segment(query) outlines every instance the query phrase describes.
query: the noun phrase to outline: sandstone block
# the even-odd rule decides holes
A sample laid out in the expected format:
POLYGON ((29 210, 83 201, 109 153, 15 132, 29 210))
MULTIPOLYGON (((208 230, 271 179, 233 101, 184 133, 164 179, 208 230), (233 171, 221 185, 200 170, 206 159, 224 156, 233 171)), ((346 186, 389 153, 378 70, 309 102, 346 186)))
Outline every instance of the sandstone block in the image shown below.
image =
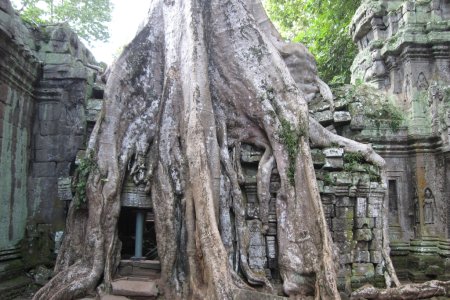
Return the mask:
POLYGON ((352 276, 359 276, 363 277, 370 278, 374 277, 375 273, 374 266, 372 263, 353 263, 352 268, 352 276))
POLYGON ((369 263, 370 261, 370 252, 368 251, 355 251, 354 254, 354 258, 353 256, 354 262, 361 263, 369 263))
POLYGON ((375 227, 375 218, 364 218, 358 217, 356 218, 355 219, 355 227, 358 229, 368 228, 371 229, 375 227))
POLYGON ((33 163, 33 172, 35 177, 54 177, 56 172, 56 163, 54 162, 36 162, 38 163, 33 163))
POLYGON ((355 240, 360 241, 371 241, 373 237, 371 229, 357 229, 355 232, 355 240))
POLYGON ((323 112, 318 112, 314 113, 314 119, 316 120, 323 125, 327 125, 332 123, 334 119, 331 111, 321 111, 323 112))
POLYGON ((345 206, 349 206, 354 207, 355 205, 355 204, 354 200, 348 197, 340 197, 336 202, 336 207, 345 206))
POLYGON ((323 154, 328 158, 343 157, 344 153, 344 149, 342 148, 328 148, 323 150, 323 154))
POLYGON ((380 251, 370 251, 370 261, 373 263, 377 263, 377 264, 382 262, 383 260, 382 252, 380 251))
POLYGON ((341 207, 336 207, 335 212, 336 210, 336 217, 339 218, 352 219, 353 221, 354 215, 354 208, 352 207, 345 207, 339 206, 341 207))
POLYGON ((335 111, 333 115, 334 123, 339 124, 347 124, 351 122, 352 118, 349 112, 347 111, 337 111, 336 113, 335 111))
POLYGON ((325 159, 325 163, 323 167, 324 169, 329 170, 342 170, 344 166, 344 163, 342 158, 332 157, 328 157, 326 158, 325 159))
POLYGON ((120 296, 143 297, 156 297, 158 294, 158 288, 155 282, 151 281, 144 281, 122 280, 117 280, 112 282, 112 293, 115 295, 120 296))
POLYGON ((334 218, 333 220, 332 218, 332 223, 333 231, 345 231, 353 229, 353 221, 352 219, 340 218, 334 218))
POLYGON ((348 230, 344 231, 334 231, 333 234, 333 241, 336 243, 341 243, 351 241, 353 240, 353 231, 351 230, 348 230))

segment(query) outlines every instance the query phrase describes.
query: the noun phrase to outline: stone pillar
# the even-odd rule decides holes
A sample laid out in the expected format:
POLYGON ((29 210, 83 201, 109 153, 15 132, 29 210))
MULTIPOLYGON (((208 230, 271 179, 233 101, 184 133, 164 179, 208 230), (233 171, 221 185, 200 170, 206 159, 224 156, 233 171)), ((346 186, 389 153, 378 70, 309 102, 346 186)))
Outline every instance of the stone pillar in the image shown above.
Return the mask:
POLYGON ((390 242, 390 256, 398 277, 401 280, 408 280, 408 262, 410 250, 410 244, 406 242, 397 241, 395 242, 390 242))
POLYGON ((411 241, 410 254, 408 261, 408 270, 409 279, 414 282, 423 282, 428 280, 435 279, 442 275, 444 271, 444 267, 443 262, 439 255, 439 239, 432 237, 423 236, 422 239, 414 240, 411 241))
POLYGON ((448 84, 450 83, 450 46, 446 45, 434 45, 433 44, 432 49, 433 56, 435 60, 435 67, 434 74, 439 74, 439 80, 448 84))
POLYGON ((131 259, 136 260, 140 260, 145 259, 143 256, 142 252, 143 246, 143 238, 144 218, 145 214, 143 210, 138 210, 136 213, 136 217, 135 238, 135 256, 131 259))
POLYGON ((445 281, 449 281, 450 279, 450 240, 446 239, 444 239, 439 241, 439 252, 438 250, 439 255, 443 261, 443 274, 438 278, 441 280, 445 281))

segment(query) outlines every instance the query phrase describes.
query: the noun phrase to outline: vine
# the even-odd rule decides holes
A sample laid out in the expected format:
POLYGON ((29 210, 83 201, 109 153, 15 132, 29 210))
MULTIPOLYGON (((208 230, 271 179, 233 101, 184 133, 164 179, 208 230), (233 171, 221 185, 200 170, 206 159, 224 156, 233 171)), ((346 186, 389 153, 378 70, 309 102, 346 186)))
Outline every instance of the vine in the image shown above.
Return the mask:
POLYGON ((292 185, 294 184, 296 159, 298 153, 299 147, 299 138, 305 134, 301 126, 298 130, 295 130, 289 122, 285 119, 281 119, 281 129, 279 133, 281 140, 286 147, 287 148, 288 156, 290 162, 288 172, 288 177, 292 185))
POLYGON ((76 169, 74 179, 73 188, 75 196, 74 199, 74 203, 77 209, 78 209, 87 202, 86 190, 88 178, 90 173, 98 169, 97 163, 93 157, 92 152, 91 152, 81 159, 76 169))

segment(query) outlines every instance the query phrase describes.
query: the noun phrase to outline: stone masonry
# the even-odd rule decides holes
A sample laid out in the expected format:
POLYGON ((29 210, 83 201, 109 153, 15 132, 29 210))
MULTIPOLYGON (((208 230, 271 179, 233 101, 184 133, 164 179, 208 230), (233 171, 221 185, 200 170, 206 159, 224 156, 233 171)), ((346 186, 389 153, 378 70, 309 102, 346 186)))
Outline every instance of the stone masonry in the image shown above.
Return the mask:
MULTIPOLYGON (((64 229, 66 203, 58 197, 58 182, 64 182, 73 172, 76 156, 79 151, 85 149, 88 136, 93 126, 102 103, 103 93, 103 84, 100 79, 100 68, 88 50, 80 41, 74 32, 64 25, 33 28, 25 26, 17 17, 8 0, 0 0, 0 282, 22 274, 24 270, 40 264, 50 264, 54 258, 54 233, 64 229)), ((9 298, 14 296, 14 287, 26 284, 28 280, 17 280, 8 291, 0 289, 3 297, 9 298)), ((67 196, 64 200, 71 200, 67 196)))
MULTIPOLYGON (((360 133, 350 135, 360 141, 373 143, 374 149, 384 157, 387 163, 386 175, 388 180, 389 222, 391 246, 391 254, 400 278, 421 281, 437 278, 448 279, 448 245, 450 206, 450 142, 450 2, 441 0, 419 1, 364 1, 354 16, 351 26, 351 34, 360 51, 352 65, 353 83, 357 86, 365 83, 375 88, 390 110, 400 111, 401 123, 392 131, 392 118, 388 118, 389 113, 381 116, 378 125, 364 122, 360 133)), ((362 96, 352 95, 352 99, 362 96)))

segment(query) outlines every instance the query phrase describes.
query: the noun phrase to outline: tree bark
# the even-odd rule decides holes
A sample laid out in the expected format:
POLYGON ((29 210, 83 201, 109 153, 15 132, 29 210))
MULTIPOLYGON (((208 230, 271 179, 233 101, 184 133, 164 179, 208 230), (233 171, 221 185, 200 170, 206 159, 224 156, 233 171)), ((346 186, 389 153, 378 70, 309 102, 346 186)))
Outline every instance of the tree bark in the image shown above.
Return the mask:
POLYGON ((279 262, 284 294, 293 298, 339 299, 336 282, 336 261, 318 190, 310 152, 309 139, 324 146, 336 141, 350 151, 362 151, 367 159, 381 166, 385 162, 368 147, 329 133, 316 122, 309 119, 307 101, 312 93, 322 93, 329 98, 329 89, 318 79, 313 58, 302 45, 291 45, 282 41, 265 14, 260 1, 218 0, 154 0, 149 11, 148 23, 125 50, 113 67, 107 83, 104 106, 91 138, 88 152, 97 162, 97 169, 88 176, 87 208, 70 207, 65 239, 56 264, 57 275, 35 295, 33 299, 68 299, 82 295, 98 286, 102 278, 107 291, 120 258, 120 242, 117 235, 117 222, 120 212, 120 196, 125 176, 136 160, 145 161, 145 185, 152 198, 164 295, 168 299, 189 298, 212 299, 231 299, 234 287, 258 288, 270 292, 273 288, 265 276, 253 271, 248 265, 249 230, 245 218, 245 201, 242 188, 242 171, 239 165, 240 145, 244 143, 264 150, 257 173, 257 193, 262 205, 263 229, 267 230, 268 185, 272 168, 277 168, 282 184, 276 198, 279 262), (295 147, 289 146, 283 133, 288 132, 295 147), (227 237, 235 233, 237 242, 234 246, 227 237))
POLYGON ((450 282, 434 280, 423 283, 415 284, 407 284, 394 288, 382 289, 378 289, 372 286, 365 286, 355 291, 351 295, 351 299, 357 300, 358 299, 366 299, 389 300, 406 300, 411 299, 411 300, 432 298, 433 297, 446 296, 450 295, 450 282))

